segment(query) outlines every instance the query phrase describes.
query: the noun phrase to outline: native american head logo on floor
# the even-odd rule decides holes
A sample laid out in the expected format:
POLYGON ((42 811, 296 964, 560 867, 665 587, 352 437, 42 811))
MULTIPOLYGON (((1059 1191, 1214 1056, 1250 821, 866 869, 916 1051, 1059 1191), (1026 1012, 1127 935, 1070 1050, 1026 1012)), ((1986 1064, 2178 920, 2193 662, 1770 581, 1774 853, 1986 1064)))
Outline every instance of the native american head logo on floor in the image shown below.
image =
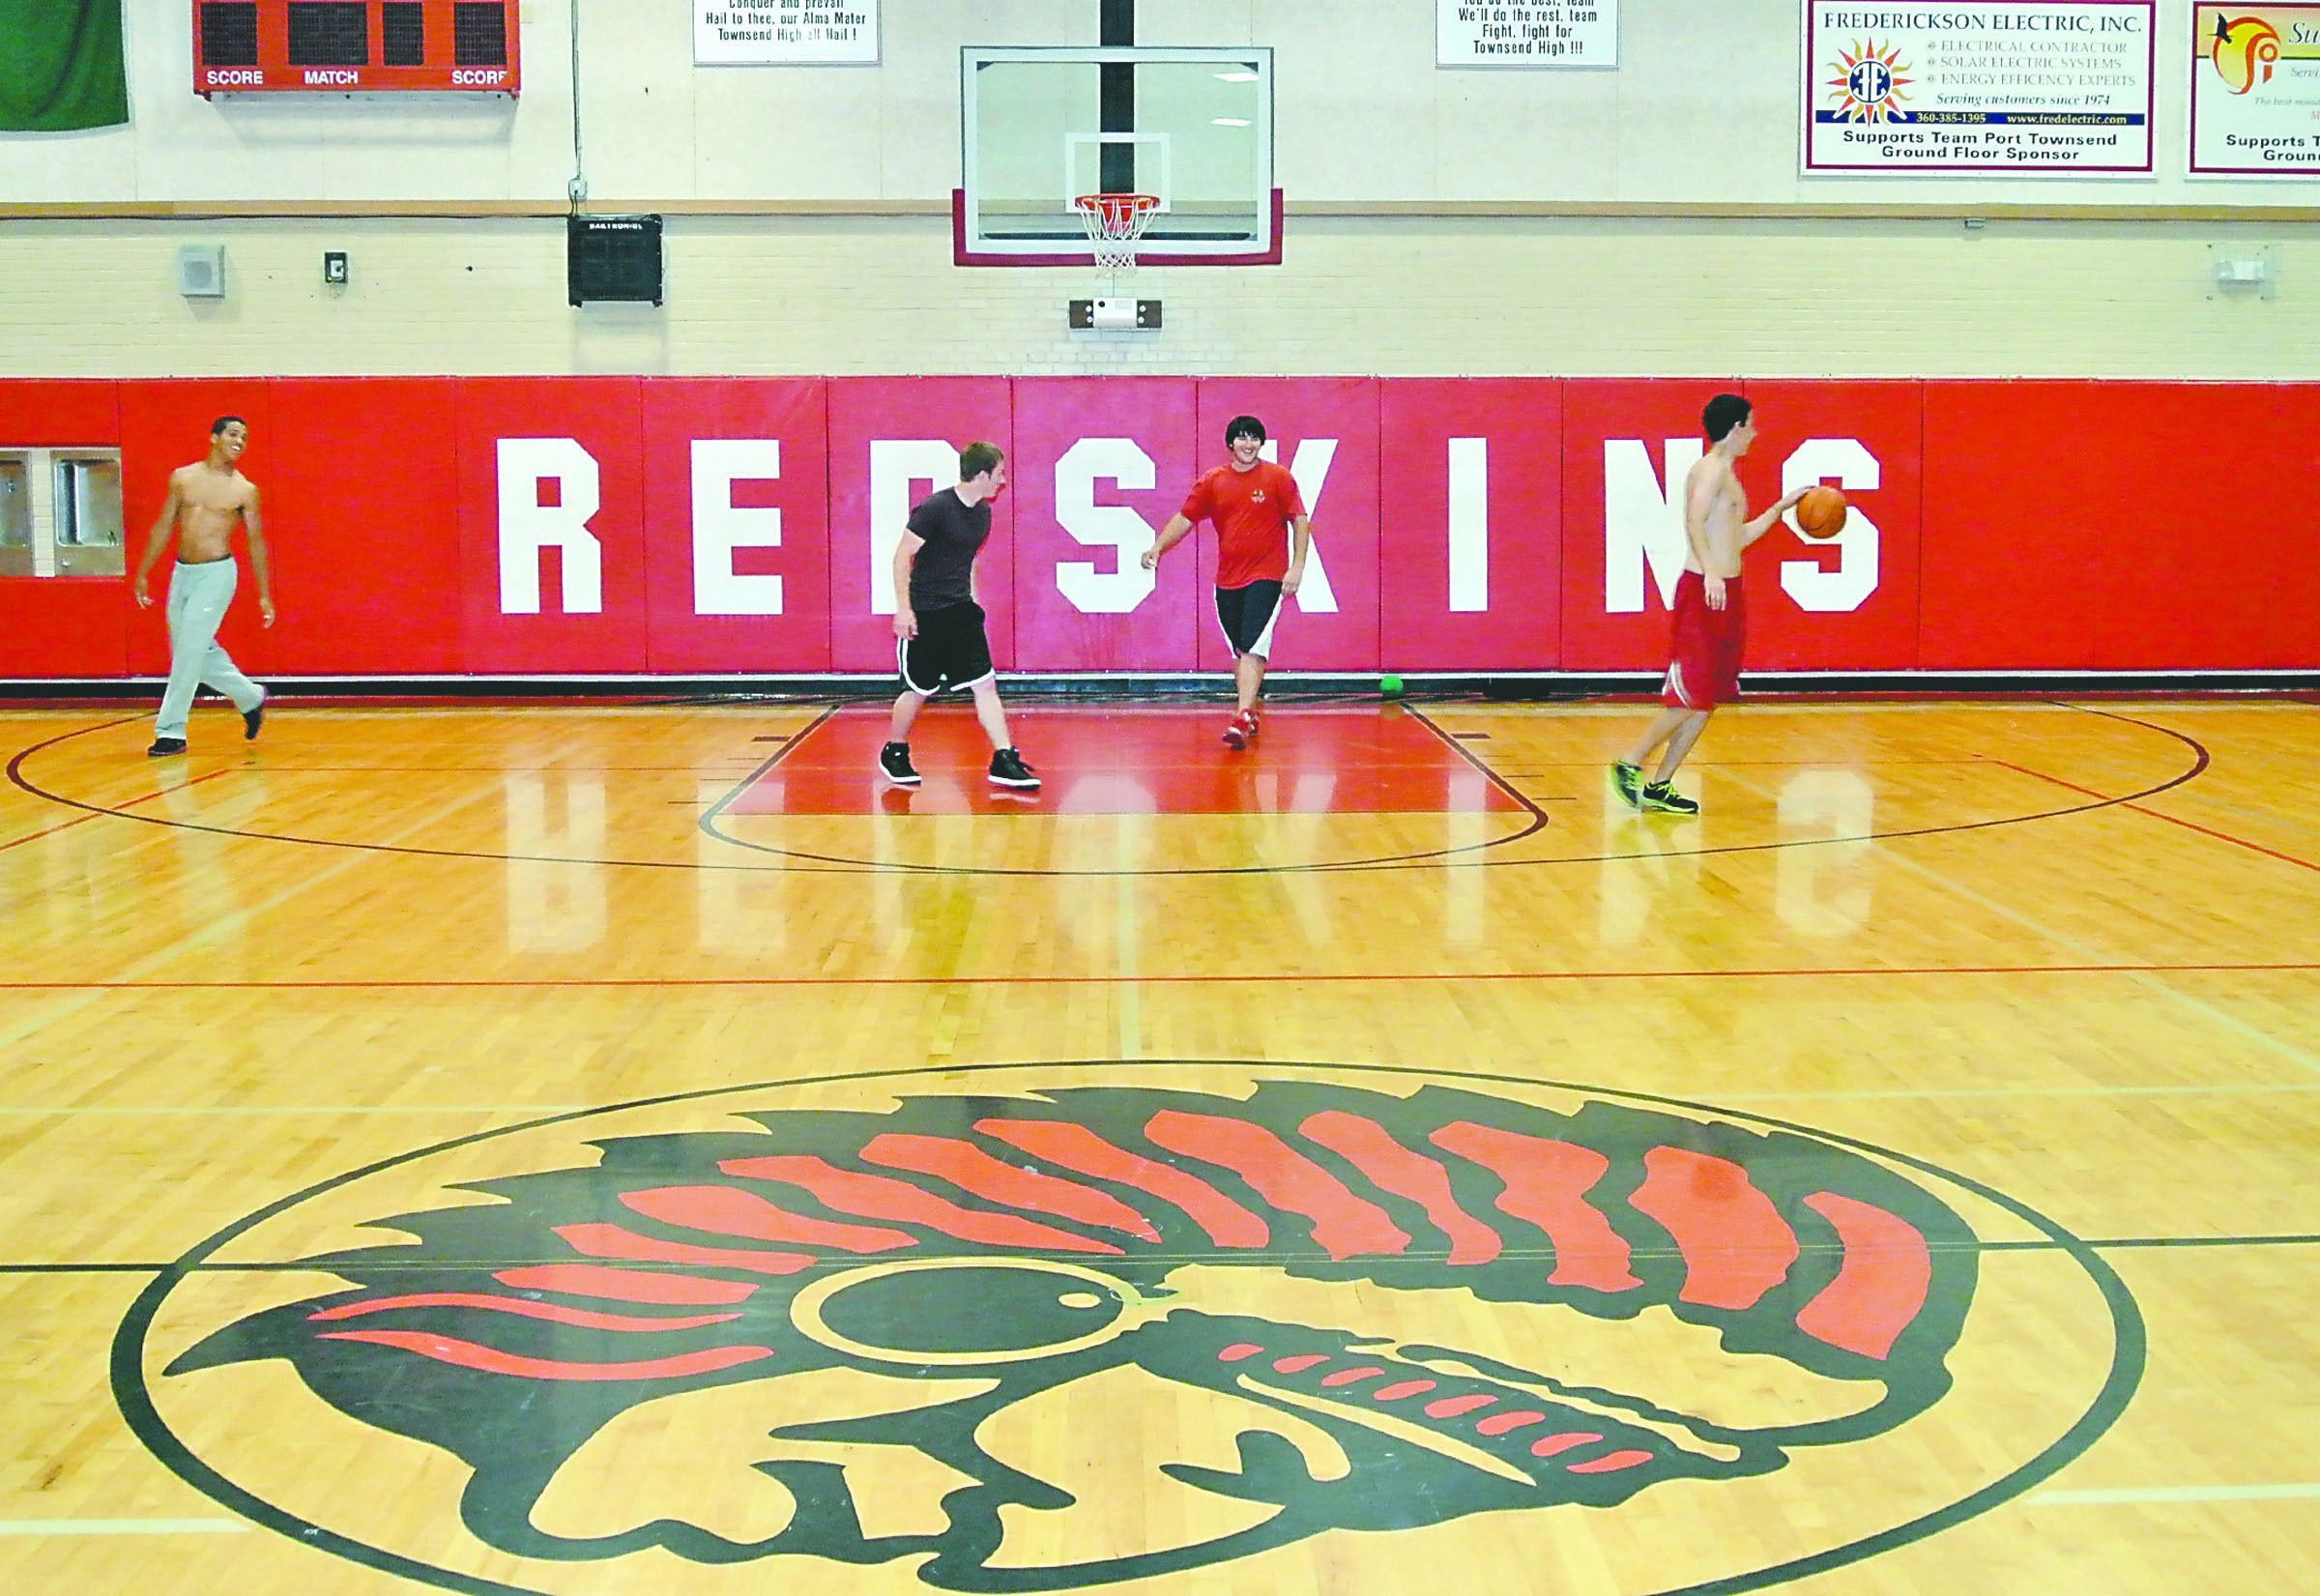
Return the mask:
POLYGON ((168 1376, 276 1357, 344 1415, 452 1453, 474 1471, 458 1506, 469 1532, 498 1552, 566 1562, 656 1549, 706 1565, 799 1554, 859 1565, 902 1560, 934 1586, 992 1592, 1129 1579, 1204 1566, 1331 1530, 1398 1530, 1479 1513, 1618 1505, 1665 1482, 1731 1480, 1781 1469, 1794 1452, 1883 1434, 1938 1402, 1979 1262, 1972 1231, 1922 1183, 1829 1142, 1597 1099, 1557 1110, 1438 1085, 1403 1095, 1309 1081, 1261 1081, 1247 1096, 1103 1085, 1020 1095, 906 1097, 887 1111, 764 1110, 737 1117, 734 1129, 599 1140, 600 1163, 477 1183, 492 1201, 380 1220, 417 1239, 313 1260, 358 1288, 250 1315, 184 1351, 168 1376), (694 1473, 682 1494, 604 1491, 607 1468, 639 1480, 679 1455, 694 1473), (699 1462, 719 1449, 741 1459, 740 1483, 704 1484, 699 1462))

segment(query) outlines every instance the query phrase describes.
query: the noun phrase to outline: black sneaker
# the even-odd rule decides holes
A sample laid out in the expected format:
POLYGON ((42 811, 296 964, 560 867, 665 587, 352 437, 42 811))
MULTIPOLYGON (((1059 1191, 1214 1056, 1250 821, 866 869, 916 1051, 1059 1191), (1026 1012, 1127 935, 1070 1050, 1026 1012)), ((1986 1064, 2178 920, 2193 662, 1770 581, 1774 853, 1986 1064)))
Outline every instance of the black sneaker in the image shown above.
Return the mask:
POLYGON ((1624 762, 1613 762, 1610 768, 1610 782, 1615 793, 1630 808, 1640 808, 1642 785, 1639 767, 1624 762))
POLYGON ((1040 787, 1040 779, 1021 758, 1016 749, 1010 747, 996 750, 989 769, 989 780, 996 785, 1019 789, 1034 789, 1040 787))
POLYGON ((921 779, 912 763, 907 742, 888 741, 883 745, 879 758, 879 766, 882 773, 890 781, 902 786, 916 786, 921 779))
POLYGON ((267 700, 263 698, 257 706, 243 713, 246 740, 253 740, 258 737, 265 713, 267 700))
POLYGON ((1671 782, 1646 784, 1640 791, 1641 809, 1684 815, 1697 815, 1701 809, 1697 801, 1673 790, 1671 782))
POLYGON ((185 754, 188 744, 184 739, 158 737, 146 751, 149 757, 161 757, 185 754))

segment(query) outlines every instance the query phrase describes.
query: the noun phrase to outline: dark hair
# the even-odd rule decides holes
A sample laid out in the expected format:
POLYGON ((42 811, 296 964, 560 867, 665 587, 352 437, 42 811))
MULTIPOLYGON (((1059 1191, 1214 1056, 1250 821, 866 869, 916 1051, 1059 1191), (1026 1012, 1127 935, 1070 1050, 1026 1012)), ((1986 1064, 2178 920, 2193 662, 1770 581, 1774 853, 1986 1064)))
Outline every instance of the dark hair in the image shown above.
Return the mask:
POLYGON ((1714 396, 1702 410, 1702 426, 1710 445, 1720 443, 1737 427, 1749 421, 1753 408, 1749 400, 1738 394, 1726 392, 1714 396))
POLYGON ((218 417, 213 423, 210 434, 214 439, 224 431, 227 426, 237 423, 243 424, 246 428, 247 422, 240 416, 229 415, 218 417))
POLYGON ((1264 427, 1261 421, 1252 415, 1241 415, 1233 418, 1225 428, 1225 442, 1229 450, 1243 435, 1252 435, 1262 444, 1266 436, 1264 427))
POLYGON ((966 446, 959 453, 959 479, 964 482, 997 468, 1004 458, 1003 451, 991 443, 978 441, 966 446))

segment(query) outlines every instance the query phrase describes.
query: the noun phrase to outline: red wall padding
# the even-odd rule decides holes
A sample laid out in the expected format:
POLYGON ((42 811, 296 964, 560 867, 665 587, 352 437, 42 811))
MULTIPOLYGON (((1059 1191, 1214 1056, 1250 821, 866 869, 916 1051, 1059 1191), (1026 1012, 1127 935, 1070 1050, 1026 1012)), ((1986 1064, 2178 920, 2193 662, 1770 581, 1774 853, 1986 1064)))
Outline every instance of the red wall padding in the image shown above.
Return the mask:
MULTIPOLYGON (((466 380, 458 386, 453 429, 457 450, 454 499, 459 527, 461 595, 457 616, 463 670, 487 673, 645 673, 649 656, 643 491, 642 382, 626 378, 466 380), (530 555, 511 561, 503 552, 511 525, 540 527, 574 513, 592 497, 596 506, 566 543, 539 542, 530 555), (535 612, 508 613, 504 589, 511 569, 521 567, 536 585, 535 612)), ((331 474, 330 461, 285 461, 291 471, 331 474)), ((683 473, 682 459, 652 462, 653 472, 683 473)))
MULTIPOLYGON (((998 376, 885 379, 838 379, 827 382, 828 579, 829 668, 843 672, 894 672, 897 656, 890 608, 873 609, 873 528, 882 509, 896 518, 880 547, 889 551, 913 504, 956 479, 956 450, 981 440, 1000 446, 1014 468, 1012 385, 998 376)), ((1012 644, 1016 615, 1011 575, 1021 486, 1004 489, 994 504, 992 541, 975 571, 976 592, 989 617, 988 632, 995 662, 1004 670, 1017 662, 1012 644)))
POLYGON ((649 668, 654 672, 741 672, 818 673, 830 669, 828 384, 813 379, 740 383, 673 378, 643 383, 644 537, 647 564, 649 668), (778 577, 778 593, 760 579, 778 577), (703 510, 696 525, 696 489, 703 510))
MULTIPOLYGON (((1738 391, 1740 383, 1609 380, 1563 383, 1562 496, 1554 525, 1562 545, 1562 580, 1558 595, 1562 648, 1559 665, 1576 670, 1654 669, 1667 665, 1668 624, 1659 585, 1646 575, 1639 608, 1613 610, 1607 590, 1607 567, 1611 562, 1610 538, 1604 531, 1612 515, 1613 449, 1641 453, 1641 490, 1661 493, 1674 517, 1671 556, 1680 564, 1682 467, 1668 469, 1670 448, 1701 448, 1699 419, 1704 399, 1720 390, 1738 391)), ((1741 468, 1753 506, 1764 498, 1762 460, 1741 468)), ((1780 424, 1769 415, 1760 419, 1768 430, 1780 424)), ((1673 566, 1662 566, 1671 589, 1673 566)))
MULTIPOLYGON (((1087 377, 986 378, 564 378, 0 382, 0 448, 118 444, 123 452, 132 566, 173 467, 200 457, 215 415, 242 414, 253 430, 244 468, 260 484, 281 621, 261 630, 247 575, 222 639, 255 676, 890 672, 894 646, 879 572, 908 507, 949 479, 951 451, 979 438, 1007 450, 1010 477, 976 580, 1001 668, 1045 673, 1225 669, 1208 594, 1215 550, 1205 528, 1147 578, 1135 558, 1202 471, 1224 460, 1224 421, 1253 412, 1307 488, 1327 598, 1313 580, 1280 624, 1274 665, 1293 671, 1655 670, 1666 658, 1665 587, 1681 562, 1681 470, 1698 452, 1698 407, 1721 387, 1757 402, 1760 437, 1740 474, 1757 507, 1796 480, 1842 482, 1857 512, 1840 541, 1816 544, 1778 526, 1749 555, 1753 667, 1786 670, 2249 670, 2320 667, 2320 566, 2309 558, 2320 385, 2007 382, 1087 377)), ((162 567, 145 612, 110 578, 0 578, 0 675, 18 678, 152 676, 166 668, 162 567)))
POLYGON ((1136 515, 1156 533, 1175 510, 1209 453, 1198 442, 1196 383, 1187 379, 1063 377, 1016 380, 1013 384, 1015 454, 1012 458, 1014 611, 1013 658, 1018 669, 1049 671, 1187 671, 1196 665, 1204 579, 1196 573, 1198 551, 1181 544, 1163 560, 1146 594, 1138 552, 1125 552, 1112 537, 1136 515))
POLYGON ((2320 569, 2312 560, 2314 506, 2320 499, 2320 386, 2024 382, 1925 384, 1924 586, 1919 632, 1924 665, 1943 669, 2030 667, 2129 669, 2309 667, 2320 661, 2320 569))
POLYGON ((1380 617, 1381 667, 1392 670, 1417 669, 1416 658, 1441 670, 1518 668, 1516 660, 1563 658, 1561 610, 1562 383, 1519 379, 1424 379, 1382 383, 1379 411, 1380 617), (1454 592, 1452 540, 1463 530, 1469 547, 1464 591, 1454 592), (1471 543, 1478 531, 1485 550, 1479 572, 1471 568, 1471 543), (1464 503, 1453 505, 1453 476, 1464 475, 1464 503))
MULTIPOLYGON (((248 474, 260 486, 280 614, 272 635, 276 669, 302 675, 444 674, 461 670, 459 619, 464 586, 454 419, 457 385, 450 379, 385 379, 354 385, 327 380, 291 380, 271 384, 269 419, 261 432, 255 418, 248 474), (307 469, 267 470, 276 462, 307 469)), ((246 637, 251 605, 239 600, 233 613, 246 637)), ((238 600, 255 597, 246 566, 238 600)), ((164 639, 152 667, 166 669, 164 639)))
MULTIPOLYGON (((1377 670, 1381 657, 1379 579, 1383 571, 1379 530, 1385 510, 1379 493, 1379 385, 1376 380, 1221 378, 1198 382, 1197 455, 1203 468, 1225 459, 1224 432, 1230 421, 1243 414, 1258 416, 1267 428, 1267 448, 1297 476, 1315 536, 1304 585, 1277 635, 1286 657, 1313 670, 1377 670), (1317 585, 1324 576, 1328 585, 1325 601, 1317 585)), ((1233 654, 1213 613, 1213 596, 1200 609, 1197 665, 1203 671, 1230 672, 1233 654)), ((1201 588, 1212 596, 1217 546, 1204 527, 1199 537, 1201 588)))
MULTIPOLYGON (((129 604, 127 583, 83 579, 0 578, 0 677, 113 677, 128 673, 129 604)), ((116 444, 122 436, 116 384, 109 382, 0 382, 0 447, 40 448, 116 444)), ((166 485, 151 484, 156 494, 166 485)))

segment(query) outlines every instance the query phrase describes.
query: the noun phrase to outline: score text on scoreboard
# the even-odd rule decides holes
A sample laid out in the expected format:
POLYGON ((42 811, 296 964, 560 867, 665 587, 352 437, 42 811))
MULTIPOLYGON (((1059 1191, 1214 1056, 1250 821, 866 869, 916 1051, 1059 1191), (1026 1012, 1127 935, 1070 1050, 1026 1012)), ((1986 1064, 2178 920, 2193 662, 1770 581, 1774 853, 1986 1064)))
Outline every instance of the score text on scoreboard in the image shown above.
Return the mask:
POLYGON ((194 91, 200 95, 297 92, 450 92, 514 96, 520 89, 518 0, 193 0, 194 91))

